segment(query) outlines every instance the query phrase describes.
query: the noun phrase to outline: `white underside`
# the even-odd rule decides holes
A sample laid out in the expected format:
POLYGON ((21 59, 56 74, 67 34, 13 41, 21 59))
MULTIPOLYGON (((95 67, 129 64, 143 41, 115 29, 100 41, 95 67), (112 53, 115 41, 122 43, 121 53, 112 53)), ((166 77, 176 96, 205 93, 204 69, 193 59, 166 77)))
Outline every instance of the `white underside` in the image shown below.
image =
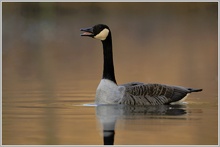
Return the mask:
POLYGON ((178 101, 170 103, 173 104, 181 104, 186 100, 189 95, 188 93, 185 97, 178 101))
POLYGON ((96 91, 96 98, 95 102, 98 104, 117 104, 119 100, 123 97, 124 93, 125 87, 116 85, 115 83, 107 79, 102 79, 96 91))

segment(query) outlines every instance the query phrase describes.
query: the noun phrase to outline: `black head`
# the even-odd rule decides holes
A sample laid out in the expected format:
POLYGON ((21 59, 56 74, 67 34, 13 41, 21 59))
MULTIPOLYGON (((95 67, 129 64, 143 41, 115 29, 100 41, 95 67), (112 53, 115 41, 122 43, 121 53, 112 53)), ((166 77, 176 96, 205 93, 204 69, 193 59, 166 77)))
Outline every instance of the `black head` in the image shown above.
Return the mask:
POLYGON ((100 24, 96 25, 92 27, 88 28, 83 28, 79 30, 84 32, 84 33, 80 35, 83 36, 87 36, 102 40, 105 40, 109 34, 110 30, 108 26, 103 24, 100 24))

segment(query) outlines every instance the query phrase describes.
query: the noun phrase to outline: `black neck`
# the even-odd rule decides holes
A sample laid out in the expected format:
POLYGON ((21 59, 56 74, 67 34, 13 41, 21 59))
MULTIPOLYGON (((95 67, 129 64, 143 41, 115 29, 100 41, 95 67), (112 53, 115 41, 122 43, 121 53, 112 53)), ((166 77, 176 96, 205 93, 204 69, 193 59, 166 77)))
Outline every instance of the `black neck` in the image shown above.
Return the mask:
POLYGON ((104 79, 108 79, 116 83, 116 81, 114 71, 113 56, 112 47, 112 43, 111 34, 109 31, 109 34, 107 38, 103 41, 102 42, 103 46, 104 62, 103 76, 101 77, 104 79))

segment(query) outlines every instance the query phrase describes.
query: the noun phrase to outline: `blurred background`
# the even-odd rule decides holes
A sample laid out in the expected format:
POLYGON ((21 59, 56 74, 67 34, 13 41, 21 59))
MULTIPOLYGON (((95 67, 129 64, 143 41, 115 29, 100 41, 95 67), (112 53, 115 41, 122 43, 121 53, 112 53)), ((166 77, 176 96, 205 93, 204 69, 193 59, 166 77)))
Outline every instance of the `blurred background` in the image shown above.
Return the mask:
POLYGON ((103 57, 102 56, 102 45, 100 41, 87 37, 81 37, 80 28, 92 26, 99 23, 107 24, 110 28, 112 33, 114 58, 116 77, 118 84, 134 81, 149 83, 162 83, 172 85, 178 85, 196 88, 203 88, 203 92, 192 95, 206 100, 217 99, 218 93, 218 2, 171 2, 167 3, 159 2, 145 2, 141 3, 129 2, 125 2, 121 3, 117 2, 73 2, 69 3, 57 2, 44 3, 28 2, 3 2, 2 5, 2 32, 3 38, 2 61, 3 113, 3 144, 23 143, 17 138, 8 140, 6 137, 14 135, 10 131, 11 127, 7 122, 13 122, 9 118, 16 115, 9 106, 17 105, 19 100, 21 106, 25 100, 34 103, 38 105, 47 103, 50 104, 56 100, 61 100, 65 95, 69 96, 66 102, 86 101, 93 102, 96 88, 102 76, 103 57), (34 102, 30 100, 36 98, 34 102))
POLYGON ((3 3, 3 89, 8 86, 13 87, 14 82, 22 80, 19 84, 43 84, 48 78, 52 78, 53 84, 66 84, 80 78, 84 81, 87 86, 91 84, 88 88, 95 91, 96 87, 99 82, 102 75, 102 66, 103 62, 101 41, 80 37, 80 28, 85 27, 89 27, 99 23, 107 24, 111 29, 113 37, 113 48, 116 77, 119 84, 124 82, 135 81, 163 83, 174 85, 180 85, 204 89, 203 95, 208 96, 212 95, 217 96, 217 85, 218 81, 217 68, 218 39, 217 3, 212 2, 208 3, 152 3, 148 2, 142 3, 55 3, 21 3, 3 3))

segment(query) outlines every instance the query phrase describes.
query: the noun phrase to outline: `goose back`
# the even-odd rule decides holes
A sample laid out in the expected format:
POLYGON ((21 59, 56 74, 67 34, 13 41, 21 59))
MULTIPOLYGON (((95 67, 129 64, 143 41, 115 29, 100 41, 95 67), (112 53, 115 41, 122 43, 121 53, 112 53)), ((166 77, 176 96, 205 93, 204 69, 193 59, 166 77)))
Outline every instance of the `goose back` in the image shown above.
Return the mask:
POLYGON ((138 105, 159 105, 168 104, 172 102, 175 102, 180 100, 187 95, 187 94, 191 92, 186 88, 178 86, 172 86, 161 84, 147 84, 136 82, 132 83, 124 84, 125 90, 123 98, 121 99, 119 103, 121 104, 138 105))

